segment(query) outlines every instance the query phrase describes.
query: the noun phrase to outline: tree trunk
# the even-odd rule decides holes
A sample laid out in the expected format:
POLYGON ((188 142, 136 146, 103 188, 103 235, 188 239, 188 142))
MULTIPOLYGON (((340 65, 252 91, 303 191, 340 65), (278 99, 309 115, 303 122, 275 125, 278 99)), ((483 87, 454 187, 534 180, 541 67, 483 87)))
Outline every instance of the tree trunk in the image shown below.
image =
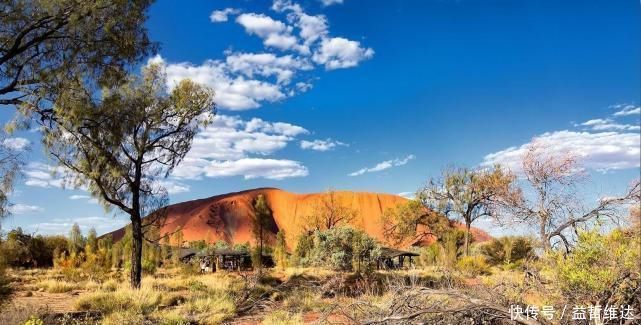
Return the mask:
POLYGON ((464 252, 465 256, 469 256, 469 250, 470 234, 471 222, 470 222, 466 220, 466 229, 464 239, 464 252))
POLYGON ((141 285, 142 259, 142 255, 143 237, 142 230, 141 221, 139 216, 131 216, 132 224, 132 236, 133 244, 132 248, 131 265, 130 275, 131 283, 131 287, 135 289, 139 289, 141 285))
POLYGON ((545 224, 547 223, 547 219, 542 219, 544 220, 541 220, 539 232, 540 232, 540 237, 545 252, 549 252, 551 249, 550 239, 547 235, 545 229, 545 224))

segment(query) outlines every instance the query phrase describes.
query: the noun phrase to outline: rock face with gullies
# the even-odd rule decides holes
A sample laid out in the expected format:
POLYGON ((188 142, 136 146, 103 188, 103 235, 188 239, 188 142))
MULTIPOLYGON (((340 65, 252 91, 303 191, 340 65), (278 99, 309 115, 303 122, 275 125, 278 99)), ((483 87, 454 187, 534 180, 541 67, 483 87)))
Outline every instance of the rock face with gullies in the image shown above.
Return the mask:
MULTIPOLYGON (((252 221, 255 217, 253 202, 259 195, 263 194, 272 212, 273 226, 266 230, 268 237, 274 238, 277 232, 282 229, 285 233, 290 248, 305 223, 307 217, 311 215, 329 193, 297 194, 274 188, 261 188, 214 196, 207 198, 174 204, 169 206, 160 230, 160 234, 173 233, 180 228, 185 241, 205 240, 209 242, 223 240, 233 244, 254 242, 252 231, 252 221)), ((352 222, 353 226, 362 229, 380 241, 385 242, 381 217, 388 208, 393 208, 399 204, 404 203, 407 199, 396 195, 366 192, 336 191, 332 193, 338 204, 356 211, 356 217, 352 222)), ((476 241, 484 241, 491 237, 482 230, 473 228, 472 232, 476 241)), ((124 227, 111 233, 115 242, 124 236, 124 227)))

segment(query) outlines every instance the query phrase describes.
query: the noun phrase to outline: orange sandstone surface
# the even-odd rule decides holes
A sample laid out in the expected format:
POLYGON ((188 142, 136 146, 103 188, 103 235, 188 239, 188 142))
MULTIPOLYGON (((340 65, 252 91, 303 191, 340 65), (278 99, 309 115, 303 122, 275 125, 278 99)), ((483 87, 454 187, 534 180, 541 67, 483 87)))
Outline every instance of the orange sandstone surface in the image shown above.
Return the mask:
MULTIPOLYGON (((260 188, 216 196, 174 204, 169 206, 160 230, 161 236, 182 229, 184 241, 206 240, 208 242, 223 240, 233 244, 249 242, 253 244, 252 221, 255 217, 253 203, 257 196, 261 194, 265 197, 271 210, 275 227, 267 230, 268 237, 274 238, 276 233, 281 229, 286 235, 288 246, 292 247, 306 220, 322 202, 327 193, 297 194, 274 188, 260 188)), ((352 225, 363 230, 383 243, 386 243, 381 220, 384 211, 408 200, 396 195, 366 192, 334 191, 334 198, 341 205, 356 210, 356 218, 352 221, 352 225)), ((491 238, 487 233, 474 227, 472 231, 475 241, 484 241, 491 238)), ((115 242, 124 236, 124 227, 111 233, 115 242)))

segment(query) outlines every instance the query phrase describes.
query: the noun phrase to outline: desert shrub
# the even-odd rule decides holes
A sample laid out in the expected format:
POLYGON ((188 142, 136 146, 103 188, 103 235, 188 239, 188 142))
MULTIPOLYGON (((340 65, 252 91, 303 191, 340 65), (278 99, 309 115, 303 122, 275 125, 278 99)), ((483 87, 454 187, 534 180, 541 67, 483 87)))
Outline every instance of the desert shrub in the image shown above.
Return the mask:
POLYGON ((196 317, 199 323, 204 324, 219 324, 232 317, 237 310, 232 298, 228 295, 219 294, 221 295, 211 295, 204 297, 198 297, 187 302, 184 307, 187 312, 198 315, 196 317))
POLYGON ((559 287, 565 296, 572 302, 583 303, 588 302, 598 302, 602 305, 624 304, 637 305, 641 304, 641 300, 636 292, 641 284, 641 273, 639 262, 641 258, 639 249, 641 238, 619 230, 615 230, 606 235, 602 235, 596 230, 579 232, 576 246, 566 256, 559 252, 554 252, 547 256, 548 263, 547 267, 549 272, 555 275, 559 287))
POLYGON ((441 251, 440 245, 437 243, 433 243, 429 245, 421 248, 419 252, 420 255, 418 260, 421 266, 430 266, 437 265, 441 251))
POLYGON ((464 242, 465 233, 463 230, 455 229, 451 229, 440 236, 437 241, 438 245, 440 245, 440 253, 438 258, 439 264, 450 268, 455 266, 460 255, 461 255, 464 242))
POLYGON ((266 316, 262 322, 263 325, 287 325, 291 324, 295 325, 304 323, 301 313, 292 313, 285 311, 280 310, 276 310, 266 316))
POLYGON ((289 264, 287 253, 287 248, 285 234, 283 230, 280 230, 277 234, 276 239, 276 243, 274 249, 274 261, 277 267, 281 269, 285 269, 289 264))
POLYGON ((380 248, 374 239, 368 236, 365 232, 349 227, 339 227, 321 231, 315 231, 312 236, 312 248, 299 260, 300 264, 306 266, 323 267, 335 270, 349 271, 353 270, 355 266, 363 270, 371 269, 380 254, 380 248))
POLYGON ((42 289, 47 292, 52 293, 62 293, 71 291, 79 288, 79 282, 68 282, 63 280, 47 279, 40 282, 36 284, 37 287, 42 289))
POLYGON ((145 324, 145 317, 141 314, 131 310, 125 310, 123 311, 109 314, 103 318, 101 324, 106 325, 111 325, 132 324, 145 324))
POLYGON ((504 237, 496 238, 479 246, 479 252, 487 257, 488 263, 495 265, 504 264, 519 263, 526 259, 530 258, 534 256, 534 250, 532 241, 530 238, 519 236, 506 236, 504 237))
POLYGON ((463 273, 469 276, 476 276, 486 274, 490 274, 490 266, 488 265, 484 256, 480 256, 470 256, 462 257, 456 264, 456 268, 463 273))
POLYGON ((113 292, 109 292, 99 291, 90 293, 80 296, 74 305, 80 310, 98 310, 106 314, 116 312, 131 311, 140 314, 147 314, 154 310, 160 303, 162 298, 161 293, 147 286, 143 286, 143 288, 135 290, 128 287, 122 287, 113 292))

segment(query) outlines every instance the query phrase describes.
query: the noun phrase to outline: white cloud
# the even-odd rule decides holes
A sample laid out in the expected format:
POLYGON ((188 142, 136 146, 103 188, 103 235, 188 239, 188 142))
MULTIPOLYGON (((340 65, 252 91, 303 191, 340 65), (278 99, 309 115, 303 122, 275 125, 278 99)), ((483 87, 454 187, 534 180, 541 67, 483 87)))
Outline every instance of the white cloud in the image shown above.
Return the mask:
POLYGON ((242 176, 246 179, 262 178, 278 180, 294 177, 303 177, 308 175, 308 169, 299 162, 290 160, 267 159, 255 158, 242 158, 244 159, 225 161, 213 161, 207 166, 204 169, 206 176, 215 178, 219 177, 242 176))
POLYGON ((267 173, 264 169, 262 174, 255 171, 261 169, 252 164, 263 162, 268 170, 271 168, 283 171, 283 175, 287 174, 291 177, 308 175, 306 168, 299 163, 286 160, 262 159, 244 160, 253 155, 264 156, 270 155, 286 147, 289 142, 295 141, 297 136, 309 133, 305 128, 288 123, 280 122, 270 122, 257 118, 245 120, 235 116, 220 115, 213 117, 213 122, 208 127, 201 130, 194 139, 192 148, 185 158, 172 174, 177 179, 198 179, 204 176, 214 177, 235 176, 240 172, 247 171, 247 174, 241 174, 247 178, 264 177, 274 179, 280 179, 276 175, 282 175, 274 171, 267 173), (279 165, 279 161, 284 163, 279 165))
POLYGON ((615 105, 611 106, 611 108, 619 110, 613 114, 613 115, 617 117, 621 116, 636 115, 640 115, 641 113, 641 106, 637 106, 628 104, 618 104, 620 105, 615 105))
POLYGON ((641 130, 641 126, 637 125, 623 124, 617 123, 611 119, 592 119, 580 124, 581 126, 585 126, 590 128, 591 130, 598 131, 612 130, 619 131, 636 131, 641 130))
POLYGON ((150 59, 149 63, 165 64, 168 77, 168 86, 172 87, 181 79, 188 78, 211 87, 216 92, 215 101, 220 109, 242 110, 259 108, 264 102, 275 102, 312 89, 311 83, 298 80, 302 72, 316 69, 320 64, 327 70, 354 67, 364 60, 371 58, 375 52, 370 48, 362 47, 359 42, 340 37, 330 37, 328 19, 323 15, 311 15, 306 13, 300 5, 289 0, 274 0, 271 8, 284 19, 275 18, 263 13, 240 13, 239 9, 229 8, 213 11, 210 18, 213 23, 229 21, 229 15, 236 15, 235 22, 242 26, 247 34, 259 37, 269 52, 275 51, 288 52, 281 56, 273 53, 237 53, 226 51, 224 59, 208 60, 199 65, 187 62, 175 63, 167 63, 159 56, 150 59))
POLYGON ((63 173, 63 169, 59 167, 56 167, 40 163, 32 163, 34 162, 28 164, 24 172, 24 174, 26 177, 25 185, 38 187, 49 188, 49 187, 62 188, 65 184, 63 177, 61 176, 63 173))
POLYGON ((415 199, 416 195, 416 192, 412 192, 408 191, 406 192, 402 192, 397 194, 397 195, 411 200, 415 199))
POLYGON ((328 151, 333 149, 338 146, 349 146, 344 143, 339 141, 335 141, 329 138, 325 140, 315 140, 311 141, 303 140, 300 143, 300 147, 303 149, 308 149, 318 151, 328 151))
POLYGON ((9 211, 13 214, 19 215, 24 214, 28 214, 30 213, 41 212, 45 210, 39 206, 22 204, 18 203, 19 204, 14 204, 9 207, 9 211))
POLYGON ((266 101, 270 102, 274 102, 285 98, 286 96, 278 85, 265 81, 253 79, 248 79, 242 75, 230 72, 226 63, 214 60, 209 60, 198 66, 186 62, 171 64, 167 64, 159 55, 149 60, 150 63, 164 64, 166 70, 168 87, 171 88, 176 85, 183 79, 190 79, 195 82, 203 84, 212 88, 215 92, 215 101, 220 107, 232 110, 242 110, 260 107, 260 102, 266 101))
POLYGON ((334 4, 342 4, 343 2, 343 0, 320 0, 324 7, 325 6, 330 6, 334 4))
POLYGON ((365 48, 361 47, 360 42, 350 40, 340 37, 333 37, 335 38, 323 39, 319 50, 315 52, 312 58, 314 62, 324 65, 327 70, 352 67, 357 66, 359 62, 370 58, 374 55, 374 50, 370 48, 365 48))
POLYGON ((368 168, 363 168, 347 175, 352 176, 357 176, 362 175, 366 173, 376 172, 388 169, 394 167, 402 166, 406 164, 411 160, 415 158, 415 156, 411 154, 404 158, 398 158, 391 160, 384 161, 372 167, 368 168))
POLYGON ((295 50, 304 53, 308 53, 310 51, 307 47, 299 45, 298 39, 293 34, 292 36, 293 27, 286 24, 280 21, 263 14, 249 13, 239 15, 236 19, 236 22, 242 26, 248 34, 257 36, 263 39, 263 43, 266 47, 270 47, 285 51, 286 50, 295 50))
POLYGON ((186 184, 178 182, 171 180, 162 180, 158 183, 167 190, 167 193, 172 194, 185 193, 190 191, 190 186, 186 184))
POLYGON ((88 195, 71 195, 69 198, 69 199, 74 200, 80 200, 88 199, 92 198, 88 195))
POLYGON ((279 57, 271 53, 238 53, 227 56, 226 61, 229 70, 235 72, 239 72, 252 79, 256 74, 265 77, 276 76, 278 83, 289 83, 297 70, 309 70, 313 69, 313 65, 306 59, 297 58, 291 55, 287 55, 279 57))
POLYGON ((216 10, 212 12, 210 16, 210 20, 215 23, 218 22, 224 22, 228 21, 228 15, 234 15, 239 13, 240 11, 237 9, 231 8, 227 8, 223 10, 216 10))
POLYGON ((103 217, 95 216, 89 216, 91 217, 67 218, 56 218, 48 222, 37 223, 29 225, 28 228, 33 231, 37 231, 38 233, 51 235, 56 234, 65 235, 69 233, 74 223, 78 223, 83 233, 86 234, 91 228, 95 228, 98 234, 100 235, 113 230, 123 227, 129 223, 126 219, 122 218, 103 217))
MULTIPOLYGON (((599 171, 635 168, 640 167, 641 147, 639 133, 600 132, 596 133, 564 130, 562 131, 548 132, 536 137, 535 141, 541 141, 551 154, 561 154, 572 153, 578 155, 585 167, 599 171)), ((517 147, 511 147, 485 156, 481 165, 490 166, 498 163, 507 167, 516 172, 521 172, 521 159, 531 142, 529 142, 517 147)))
POLYGON ((26 150, 24 149, 28 148, 31 143, 28 139, 19 137, 15 137, 13 138, 8 138, 3 140, 2 145, 7 148, 18 151, 26 150))

